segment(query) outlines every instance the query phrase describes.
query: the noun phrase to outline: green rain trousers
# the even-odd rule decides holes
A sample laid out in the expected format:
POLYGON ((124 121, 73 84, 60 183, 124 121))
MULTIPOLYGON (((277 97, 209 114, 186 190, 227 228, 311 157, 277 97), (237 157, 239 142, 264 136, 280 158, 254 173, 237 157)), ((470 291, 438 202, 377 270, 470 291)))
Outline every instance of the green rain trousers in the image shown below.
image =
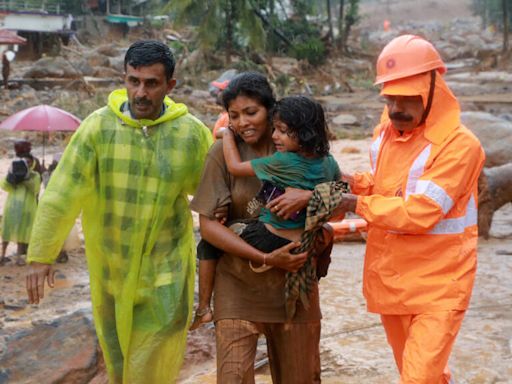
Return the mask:
POLYGON ((22 243, 28 243, 29 241, 32 228, 37 207, 37 197, 39 193, 41 181, 39 174, 34 171, 30 171, 30 175, 28 179, 16 185, 9 184, 6 179, 0 180, 0 188, 8 192, 8 196, 5 202, 2 225, 2 231, 1 236, 3 241, 22 243))
POLYGON ((193 194, 200 178, 204 160, 212 140, 210 131, 198 120, 189 114, 185 105, 175 103, 166 96, 166 112, 156 120, 134 120, 119 111, 128 98, 124 89, 110 93, 108 106, 93 113, 83 122, 73 137, 56 169, 40 202, 28 251, 28 262, 53 263, 75 219, 81 211, 90 280, 92 305, 97 334, 101 345, 111 383, 171 383, 175 381, 182 363, 193 300, 195 268, 195 245, 187 194, 193 194))

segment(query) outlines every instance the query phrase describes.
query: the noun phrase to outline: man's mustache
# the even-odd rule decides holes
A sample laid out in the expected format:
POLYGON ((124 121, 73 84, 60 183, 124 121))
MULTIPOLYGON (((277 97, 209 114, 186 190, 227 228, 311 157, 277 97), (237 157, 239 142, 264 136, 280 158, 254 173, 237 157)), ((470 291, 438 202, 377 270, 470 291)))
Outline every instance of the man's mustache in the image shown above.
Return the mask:
POLYGON ((135 104, 140 105, 148 106, 151 105, 151 101, 145 98, 135 98, 134 101, 135 104))
POLYGON ((410 115, 405 113, 399 112, 395 112, 393 113, 389 113, 389 115, 388 115, 391 120, 393 120, 405 122, 410 122, 413 120, 413 116, 410 115))

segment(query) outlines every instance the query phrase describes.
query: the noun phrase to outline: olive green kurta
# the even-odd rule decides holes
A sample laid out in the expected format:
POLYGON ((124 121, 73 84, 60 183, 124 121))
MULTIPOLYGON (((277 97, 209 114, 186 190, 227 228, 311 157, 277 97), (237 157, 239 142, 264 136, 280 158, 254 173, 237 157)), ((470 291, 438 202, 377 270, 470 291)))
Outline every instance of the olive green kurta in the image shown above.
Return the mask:
POLYGON ((1 235, 3 241, 22 243, 28 243, 29 241, 37 207, 37 197, 39 193, 41 181, 39 174, 31 169, 29 178, 21 183, 14 185, 9 183, 6 179, 0 180, 0 187, 8 193, 4 208, 1 235))

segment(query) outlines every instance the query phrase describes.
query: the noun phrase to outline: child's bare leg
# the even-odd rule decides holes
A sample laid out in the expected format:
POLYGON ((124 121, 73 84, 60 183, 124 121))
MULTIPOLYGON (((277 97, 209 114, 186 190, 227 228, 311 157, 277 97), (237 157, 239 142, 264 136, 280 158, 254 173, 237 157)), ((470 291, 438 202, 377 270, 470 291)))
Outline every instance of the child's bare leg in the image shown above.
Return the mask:
POLYGON ((7 241, 2 241, 2 248, 0 261, 0 265, 2 265, 7 261, 5 257, 7 247, 8 247, 9 242, 7 241))
POLYGON ((325 223, 322 227, 321 235, 319 239, 317 240, 320 253, 326 250, 330 247, 332 247, 334 235, 334 231, 332 227, 327 223, 325 223))
POLYGON ((26 243, 17 243, 17 256, 16 265, 21 266, 25 265, 26 264, 22 257, 22 255, 26 254, 28 248, 28 244, 26 243))
POLYGON ((214 286, 214 282, 216 269, 217 259, 208 259, 204 260, 199 260, 199 301, 193 322, 189 330, 194 330, 203 324, 212 321, 213 317, 210 305, 212 295, 214 286))
POLYGON ((333 244, 333 230, 331 226, 327 223, 322 226, 321 231, 314 244, 315 249, 316 259, 317 278, 325 277, 327 274, 329 265, 331 261, 330 255, 332 250, 333 244))

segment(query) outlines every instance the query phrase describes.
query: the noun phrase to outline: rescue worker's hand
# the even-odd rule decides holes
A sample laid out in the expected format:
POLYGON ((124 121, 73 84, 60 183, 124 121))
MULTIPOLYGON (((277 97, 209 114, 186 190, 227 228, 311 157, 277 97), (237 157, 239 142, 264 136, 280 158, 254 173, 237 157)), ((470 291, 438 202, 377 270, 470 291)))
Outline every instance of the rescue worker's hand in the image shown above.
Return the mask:
POLYGON ((28 300, 30 304, 38 304, 40 300, 44 297, 44 286, 45 280, 47 280, 48 286, 52 288, 54 287, 54 276, 55 272, 53 269, 52 265, 35 262, 31 262, 28 268, 28 271, 26 277, 26 287, 28 296, 28 300))
POLYGON ((288 187, 283 195, 279 196, 268 203, 266 206, 271 212, 285 220, 290 218, 294 214, 299 212, 303 209, 306 208, 311 197, 312 197, 313 191, 299 189, 288 187))
POLYGON ((217 207, 214 211, 214 216, 216 220, 220 223, 224 225, 226 223, 228 215, 229 209, 229 205, 223 205, 225 206, 217 207))
POLYGON ((355 212, 357 205, 357 198, 358 196, 353 194, 343 193, 342 196, 342 201, 334 211, 332 217, 339 217, 343 215, 347 212, 355 212))
POLYGON ((266 256, 265 264, 280 268, 290 272, 295 272, 299 270, 305 262, 307 258, 308 253, 304 252, 299 254, 291 254, 290 251, 296 247, 300 246, 300 242, 292 242, 280 248, 275 250, 266 256))
POLYGON ((354 179, 353 175, 343 172, 341 174, 341 181, 347 182, 350 186, 351 184, 352 186, 354 179))

